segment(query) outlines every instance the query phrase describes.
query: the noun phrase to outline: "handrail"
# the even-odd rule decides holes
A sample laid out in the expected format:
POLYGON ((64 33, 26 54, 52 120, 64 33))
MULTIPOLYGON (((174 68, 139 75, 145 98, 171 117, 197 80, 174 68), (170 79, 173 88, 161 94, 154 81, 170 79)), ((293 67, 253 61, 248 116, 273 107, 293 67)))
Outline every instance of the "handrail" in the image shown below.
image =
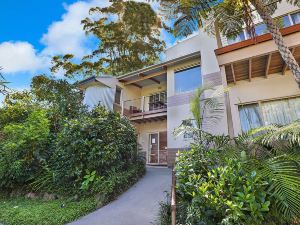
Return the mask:
POLYGON ((157 92, 153 93, 150 95, 141 96, 141 97, 133 99, 124 100, 124 103, 127 102, 139 100, 142 100, 143 97, 147 98, 152 96, 154 94, 158 94, 163 92, 167 92, 165 91, 159 91, 161 92, 157 92))
POLYGON ((172 223, 170 224, 175 225, 176 225, 176 179, 175 172, 176 171, 172 170, 172 181, 171 198, 171 217, 172 223))

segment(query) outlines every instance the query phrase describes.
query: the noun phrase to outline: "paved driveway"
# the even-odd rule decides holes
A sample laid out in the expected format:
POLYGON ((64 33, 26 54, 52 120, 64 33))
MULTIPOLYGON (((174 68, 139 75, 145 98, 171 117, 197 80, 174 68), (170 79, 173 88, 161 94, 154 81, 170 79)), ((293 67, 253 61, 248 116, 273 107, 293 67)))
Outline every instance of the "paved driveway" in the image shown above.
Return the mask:
POLYGON ((113 202, 82 218, 77 221, 70 224, 71 225, 147 225, 151 224, 155 221, 159 207, 159 202, 165 200, 165 191, 171 192, 171 170, 167 168, 148 167, 146 175, 142 179, 126 192, 113 202))

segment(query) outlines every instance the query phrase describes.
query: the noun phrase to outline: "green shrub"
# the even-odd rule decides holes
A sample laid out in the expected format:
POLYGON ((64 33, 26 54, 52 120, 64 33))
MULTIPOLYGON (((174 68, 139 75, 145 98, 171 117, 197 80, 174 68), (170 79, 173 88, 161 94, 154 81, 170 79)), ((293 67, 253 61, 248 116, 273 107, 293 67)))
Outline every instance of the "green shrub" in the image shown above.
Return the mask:
POLYGON ((154 224, 157 225, 171 225, 172 223, 171 212, 172 214, 171 206, 170 195, 168 192, 166 196, 166 201, 164 201, 160 202, 159 207, 159 212, 156 220, 154 224))
POLYGON ((216 151, 212 149, 208 152, 204 152, 198 148, 194 148, 190 151, 181 153, 177 160, 176 171, 177 183, 178 209, 178 220, 183 224, 262 224, 270 214, 270 208, 271 196, 268 191, 269 186, 267 181, 257 175, 255 171, 246 171, 242 163, 234 159, 226 159, 221 163, 213 158, 217 158, 216 151))
POLYGON ((119 114, 108 111, 103 108, 99 107, 91 112, 83 115, 77 119, 68 120, 62 130, 58 135, 56 146, 52 161, 57 183, 62 186, 66 185, 70 189, 70 181, 73 185, 73 188, 79 189, 86 175, 86 171, 94 171, 99 177, 106 176, 114 170, 118 171, 126 169, 129 165, 136 162, 137 158, 137 146, 135 130, 127 119, 121 118, 119 114))
POLYGON ((47 145, 49 142, 49 122, 46 116, 46 111, 39 109, 30 113, 23 123, 12 123, 3 127, 3 139, 0 144, 0 188, 12 188, 16 186, 21 186, 28 183, 28 181, 34 179, 42 165, 48 157, 47 150, 47 145))

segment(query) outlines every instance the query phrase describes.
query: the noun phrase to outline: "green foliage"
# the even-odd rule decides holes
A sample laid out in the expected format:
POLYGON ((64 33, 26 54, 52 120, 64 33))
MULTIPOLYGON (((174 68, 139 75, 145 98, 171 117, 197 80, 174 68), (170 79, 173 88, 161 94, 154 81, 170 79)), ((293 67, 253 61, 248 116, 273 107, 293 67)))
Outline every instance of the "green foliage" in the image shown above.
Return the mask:
POLYGON ((41 200, 32 200, 21 198, 14 198, 16 199, 8 198, 0 199, 0 222, 6 225, 21 225, 19 224, 34 225, 40 224, 47 225, 63 225, 69 222, 73 221, 97 208, 97 204, 95 200, 91 198, 84 199, 79 202, 64 200, 43 201, 41 200))
POLYGON ((160 202, 159 207, 159 213, 157 218, 154 224, 157 225, 171 225, 171 207, 170 196, 171 195, 167 194, 166 199, 166 201, 164 201, 160 202))
POLYGON ((31 93, 27 91, 22 91, 24 92, 14 92, 10 93, 5 96, 4 105, 0 110, 0 131, 6 125, 12 123, 23 123, 24 121, 33 110, 39 108, 37 104, 33 101, 33 97, 31 93))
POLYGON ((76 84, 69 84, 66 80, 62 79, 58 79, 58 80, 50 78, 44 75, 41 75, 33 77, 31 85, 31 90, 32 94, 37 102, 41 105, 48 110, 48 116, 51 121, 51 129, 53 133, 58 132, 62 127, 66 119, 76 118, 77 117, 84 112, 84 108, 82 104, 83 98, 83 93, 77 89, 76 84))
POLYGON ((87 34, 92 35, 99 40, 99 45, 90 55, 84 56, 79 64, 72 63, 74 56, 69 54, 62 56, 54 56, 53 63, 52 72, 56 72, 59 68, 64 68, 67 77, 72 77, 80 75, 89 76, 103 74, 121 75, 144 67, 153 64, 159 57, 165 46, 165 42, 160 40, 160 32, 161 24, 155 12, 149 4, 135 1, 130 1, 114 0, 110 6, 102 8, 99 7, 91 8, 90 13, 94 16, 84 19, 82 22, 84 29, 87 34))
POLYGON ((136 182, 145 173, 145 164, 137 158, 137 146, 135 129, 126 118, 121 118, 119 114, 111 112, 99 107, 89 112, 82 104, 82 94, 75 86, 70 84, 65 80, 58 80, 41 75, 33 78, 31 90, 11 93, 6 96, 4 105, 0 109, 0 194, 5 193, 23 196, 31 191, 39 198, 33 201, 20 198, 6 198, 0 201, 0 223, 11 224, 64 224, 71 221, 100 206, 109 202, 136 182), (56 196, 60 196, 61 200, 44 202, 38 199, 43 197, 45 193, 52 193, 56 196), (64 200, 67 196, 80 202, 75 202, 64 200))
POLYGON ((9 188, 15 185, 21 185, 26 184, 29 180, 34 178, 41 165, 47 158, 47 145, 49 142, 49 121, 44 110, 35 110, 30 113, 23 123, 12 123, 5 126, 2 131, 3 138, 0 144, 0 187, 9 188))
POLYGON ((104 205, 115 198, 134 184, 145 172, 145 166, 142 162, 138 162, 129 166, 126 171, 115 172, 110 173, 110 176, 100 180, 103 182, 93 182, 90 190, 94 195, 83 198, 76 201, 69 199, 64 199, 48 201, 38 200, 32 200, 21 198, 14 198, 2 197, 0 192, 0 223, 8 225, 17 225, 22 224, 31 225, 42 224, 57 225, 64 224, 71 222, 88 213, 104 205))
POLYGON ((68 120, 62 130, 58 135, 56 149, 52 159, 56 176, 57 182, 63 186, 65 184, 68 189, 71 181, 76 188, 80 187, 83 178, 86 174, 85 171, 96 171, 98 176, 104 176, 115 168, 118 171, 124 169, 129 165, 136 162, 137 158, 137 146, 135 130, 127 119, 121 118, 119 114, 107 111, 103 108, 99 107, 90 112, 76 119, 68 120))
POLYGON ((211 150, 207 152, 198 147, 180 154, 177 160, 176 168, 177 186, 177 199, 179 207, 178 219, 180 224, 257 224, 261 224, 269 219, 269 217, 272 213, 269 207, 273 197, 270 191, 270 185, 265 177, 260 176, 255 170, 248 172, 249 170, 239 160, 226 158, 220 161, 219 153, 215 150, 211 150))
POLYGON ((235 139, 235 143, 223 136, 209 139, 210 146, 215 146, 215 148, 208 148, 198 144, 193 144, 190 151, 180 153, 177 159, 176 165, 178 212, 178 221, 184 224, 288 224, 298 219, 300 210, 300 176, 299 167, 300 163, 299 150, 299 121, 285 126, 274 125, 252 130, 235 139))
POLYGON ((83 182, 81 184, 81 188, 79 188, 85 191, 89 190, 92 184, 98 182, 96 183, 101 182, 101 177, 97 176, 96 171, 91 172, 90 173, 87 169, 86 174, 83 178, 83 182))

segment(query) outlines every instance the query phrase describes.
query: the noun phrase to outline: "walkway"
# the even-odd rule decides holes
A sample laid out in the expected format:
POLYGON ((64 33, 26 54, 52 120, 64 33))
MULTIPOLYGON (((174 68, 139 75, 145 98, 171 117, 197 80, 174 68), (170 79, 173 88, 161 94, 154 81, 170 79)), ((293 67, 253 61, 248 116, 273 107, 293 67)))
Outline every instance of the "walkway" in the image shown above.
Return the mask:
POLYGON ((171 170, 166 168, 147 167, 147 174, 136 184, 116 200, 92 213, 69 225, 150 225, 155 221, 159 208, 159 202, 165 200, 165 191, 171 192, 171 170))

